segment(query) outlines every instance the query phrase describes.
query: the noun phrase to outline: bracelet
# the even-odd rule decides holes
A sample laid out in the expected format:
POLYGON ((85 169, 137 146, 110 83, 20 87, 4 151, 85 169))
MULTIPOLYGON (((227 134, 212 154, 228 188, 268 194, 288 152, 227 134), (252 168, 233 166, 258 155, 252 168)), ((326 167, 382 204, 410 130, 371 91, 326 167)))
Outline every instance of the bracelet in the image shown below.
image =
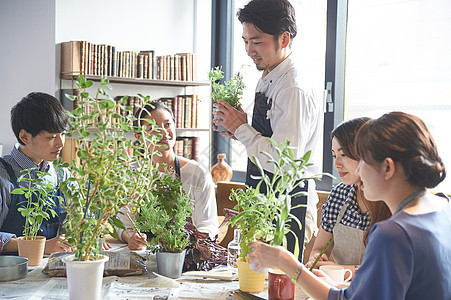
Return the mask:
POLYGON ((302 264, 299 266, 298 266, 296 270, 294 275, 291 280, 294 283, 296 283, 300 274, 301 274, 304 265, 302 264))

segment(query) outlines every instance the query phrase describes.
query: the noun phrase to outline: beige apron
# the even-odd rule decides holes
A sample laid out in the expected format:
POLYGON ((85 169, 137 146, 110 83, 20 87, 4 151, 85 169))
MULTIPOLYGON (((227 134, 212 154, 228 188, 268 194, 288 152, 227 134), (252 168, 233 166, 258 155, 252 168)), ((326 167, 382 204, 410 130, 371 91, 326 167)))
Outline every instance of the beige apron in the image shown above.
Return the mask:
POLYGON ((365 248, 363 242, 364 230, 359 229, 343 225, 340 222, 348 206, 348 201, 342 207, 337 218, 336 224, 333 229, 334 246, 333 251, 333 256, 335 263, 342 265, 360 265, 363 258, 365 252, 365 248))

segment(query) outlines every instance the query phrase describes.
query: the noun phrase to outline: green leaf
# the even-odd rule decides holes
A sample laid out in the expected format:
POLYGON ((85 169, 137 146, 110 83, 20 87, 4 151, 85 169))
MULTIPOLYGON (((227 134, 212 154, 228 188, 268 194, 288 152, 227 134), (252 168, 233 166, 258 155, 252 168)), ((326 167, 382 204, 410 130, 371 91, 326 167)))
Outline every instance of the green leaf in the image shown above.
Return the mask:
POLYGON ((99 102, 99 107, 102 109, 113 109, 115 105, 115 102, 110 100, 103 100, 99 102))
POLYGON ((115 217, 111 217, 110 219, 109 217, 109 222, 114 226, 125 230, 126 229, 124 225, 121 220, 115 217))
POLYGON ((89 80, 87 82, 86 80, 85 87, 86 88, 88 88, 92 86, 93 85, 93 81, 89 80))
POLYGON ((69 94, 65 94, 65 97, 70 100, 73 101, 75 101, 77 98, 77 96, 69 94))
POLYGON ((72 112, 73 115, 78 117, 79 116, 83 113, 83 108, 81 107, 77 107, 79 108, 74 109, 72 112))
POLYGON ((21 195, 25 194, 25 191, 24 190, 20 188, 18 188, 14 189, 12 192, 11 190, 11 194, 14 194, 21 195))

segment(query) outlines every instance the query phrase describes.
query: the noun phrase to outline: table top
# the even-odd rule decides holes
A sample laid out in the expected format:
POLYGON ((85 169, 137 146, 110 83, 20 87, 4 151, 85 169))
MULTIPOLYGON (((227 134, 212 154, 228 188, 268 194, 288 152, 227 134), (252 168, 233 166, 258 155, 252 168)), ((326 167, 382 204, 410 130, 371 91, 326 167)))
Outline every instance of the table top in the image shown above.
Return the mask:
MULTIPOLYGON (((102 294, 102 299, 171 299, 237 299, 232 296, 234 291, 239 290, 239 284, 238 280, 221 280, 210 278, 205 278, 186 274, 182 274, 182 277, 175 280, 157 274, 156 261, 151 256, 147 263, 148 272, 138 276, 127 276, 123 277, 111 276, 103 277, 102 294)), ((52 277, 41 273, 49 258, 46 258, 40 266, 27 268, 29 271, 27 277, 19 280, 7 282, 0 282, 0 298, 7 297, 10 299, 69 299, 67 284, 67 279, 62 277, 52 277)), ((126 252, 131 250, 121 244, 112 244, 114 252, 126 252)), ((300 287, 297 285, 295 299, 307 299, 307 297, 300 287)), ((267 290, 266 282, 264 292, 253 294, 266 300, 268 296, 267 290)), ((213 270, 217 272, 221 272, 225 270, 226 266, 221 266, 213 270)))

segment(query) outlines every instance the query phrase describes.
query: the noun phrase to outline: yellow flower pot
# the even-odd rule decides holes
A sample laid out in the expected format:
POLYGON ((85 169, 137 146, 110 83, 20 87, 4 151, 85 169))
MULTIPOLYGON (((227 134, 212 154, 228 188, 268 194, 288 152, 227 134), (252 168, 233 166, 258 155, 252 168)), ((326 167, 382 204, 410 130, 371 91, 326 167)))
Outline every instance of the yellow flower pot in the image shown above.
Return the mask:
POLYGON ((240 257, 237 261, 238 268, 239 286, 241 291, 246 292, 255 293, 263 291, 264 287, 265 280, 266 274, 257 273, 250 269, 249 264, 240 257))

